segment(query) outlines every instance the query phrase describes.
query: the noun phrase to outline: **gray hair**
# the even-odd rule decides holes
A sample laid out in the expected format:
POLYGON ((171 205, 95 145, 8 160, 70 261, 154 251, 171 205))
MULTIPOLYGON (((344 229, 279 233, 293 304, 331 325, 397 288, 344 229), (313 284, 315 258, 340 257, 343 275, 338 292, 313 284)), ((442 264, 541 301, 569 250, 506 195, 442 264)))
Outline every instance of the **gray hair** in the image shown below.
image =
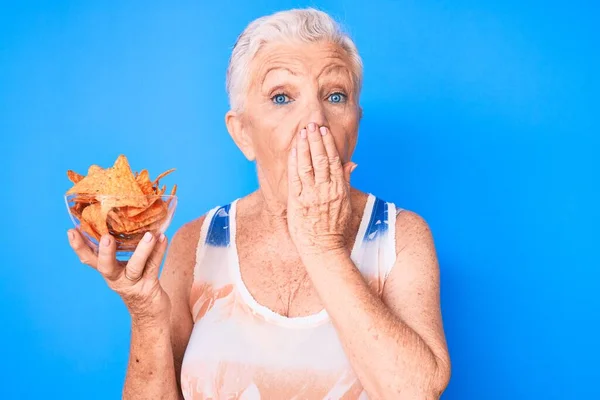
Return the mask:
POLYGON ((258 18, 250 23, 237 39, 232 52, 227 70, 226 84, 231 110, 241 111, 248 86, 250 63, 264 44, 272 42, 297 41, 308 43, 327 41, 339 45, 348 53, 352 64, 352 73, 357 95, 359 94, 362 86, 363 65, 356 46, 347 33, 343 32, 339 24, 325 12, 310 8, 304 9, 293 9, 258 18))

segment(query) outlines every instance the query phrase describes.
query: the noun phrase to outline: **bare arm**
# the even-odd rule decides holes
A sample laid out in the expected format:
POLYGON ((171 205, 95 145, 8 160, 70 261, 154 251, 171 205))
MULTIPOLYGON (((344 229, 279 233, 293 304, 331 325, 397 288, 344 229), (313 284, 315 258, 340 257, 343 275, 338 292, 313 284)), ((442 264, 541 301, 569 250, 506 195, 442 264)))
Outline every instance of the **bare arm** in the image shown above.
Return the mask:
POLYGON ((125 266, 117 262, 115 255, 115 241, 109 234, 102 237, 97 256, 85 243, 80 233, 73 229, 68 232, 70 244, 78 256, 81 262, 94 268, 102 275, 109 287, 121 297, 129 311, 132 320, 130 356, 122 398, 129 400, 140 399, 178 399, 182 397, 177 383, 183 355, 192 329, 192 323, 187 300, 189 295, 195 256, 195 246, 197 242, 202 218, 181 228, 174 237, 160 283, 158 277, 160 265, 167 247, 167 239, 163 236, 157 237, 147 236, 140 242, 131 258, 125 266))
POLYGON ((439 271, 432 238, 426 223, 414 213, 404 212, 399 215, 397 222, 397 260, 384 288, 383 301, 371 291, 348 255, 340 252, 327 256, 316 257, 309 261, 307 267, 318 292, 332 319, 351 363, 366 391, 374 398, 393 399, 437 399, 446 388, 450 374, 450 364, 442 324, 439 299, 439 271))
POLYGON ((193 269, 195 262, 196 247, 203 218, 182 226, 175 235, 168 253, 160 279, 160 284, 170 299, 170 312, 168 318, 153 321, 146 323, 132 319, 132 331, 130 356, 123 399, 183 399, 180 386, 180 375, 183 358, 193 326, 189 305, 189 295, 193 277, 193 269))
POLYGON ((313 284, 330 316, 351 363, 362 384, 371 397, 382 399, 437 399, 444 390, 449 380, 450 364, 443 333, 439 300, 439 270, 432 237, 427 224, 414 213, 402 212, 396 220, 397 252, 395 265, 384 287, 383 300, 373 293, 352 261, 345 242, 344 233, 352 212, 350 197, 350 175, 356 165, 351 162, 343 164, 334 139, 325 125, 317 129, 316 123, 309 123, 308 128, 301 131, 288 158, 288 197, 287 218, 290 235, 299 253, 313 284))

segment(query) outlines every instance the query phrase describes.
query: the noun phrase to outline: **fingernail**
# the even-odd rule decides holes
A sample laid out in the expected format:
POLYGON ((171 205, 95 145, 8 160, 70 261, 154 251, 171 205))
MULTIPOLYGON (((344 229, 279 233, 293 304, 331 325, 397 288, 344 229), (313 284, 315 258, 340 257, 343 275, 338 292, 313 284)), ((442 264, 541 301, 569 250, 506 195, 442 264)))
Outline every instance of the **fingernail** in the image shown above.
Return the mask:
POLYGON ((165 235, 161 233, 159 237, 159 240, 161 243, 164 242, 165 238, 165 235))
POLYGON ((143 237, 143 240, 148 243, 151 242, 151 241, 153 237, 151 233, 150 232, 146 232, 143 237))
POLYGON ((108 247, 110 244, 111 243, 110 238, 109 236, 106 236, 102 238, 102 245, 106 247, 108 247))
POLYGON ((303 139, 305 139, 307 135, 307 133, 306 129, 302 129, 300 132, 300 137, 303 139))
POLYGON ((311 132, 315 132, 317 127, 315 123, 309 123, 308 126, 309 131, 311 132))
POLYGON ((320 128, 320 132, 322 136, 325 136, 327 133, 327 128, 323 126, 321 127, 320 128))
POLYGON ((358 165, 359 164, 353 164, 353 165, 350 170, 351 173, 355 170, 358 165))
POLYGON ((69 230, 68 229, 67 233, 69 241, 75 240, 74 239, 74 235, 73 231, 69 230))
POLYGON ((297 150, 294 146, 291 151, 292 157, 296 157, 297 153, 297 150))

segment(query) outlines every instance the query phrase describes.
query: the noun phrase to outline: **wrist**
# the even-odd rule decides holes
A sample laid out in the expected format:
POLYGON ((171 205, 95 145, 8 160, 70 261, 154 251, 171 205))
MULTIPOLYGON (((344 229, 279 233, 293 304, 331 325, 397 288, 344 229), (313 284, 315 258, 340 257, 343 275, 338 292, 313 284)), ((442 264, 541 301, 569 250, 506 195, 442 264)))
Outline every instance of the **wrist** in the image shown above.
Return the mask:
POLYGON ((131 314, 131 320, 132 330, 158 330, 162 332, 164 329, 168 330, 170 325, 170 317, 167 315, 157 315, 131 314))
POLYGON ((317 251, 313 251, 305 252, 300 254, 302 260, 305 265, 310 268, 311 266, 315 265, 321 268, 328 265, 337 265, 350 258, 350 253, 346 247, 340 247, 338 248, 321 249, 317 251))

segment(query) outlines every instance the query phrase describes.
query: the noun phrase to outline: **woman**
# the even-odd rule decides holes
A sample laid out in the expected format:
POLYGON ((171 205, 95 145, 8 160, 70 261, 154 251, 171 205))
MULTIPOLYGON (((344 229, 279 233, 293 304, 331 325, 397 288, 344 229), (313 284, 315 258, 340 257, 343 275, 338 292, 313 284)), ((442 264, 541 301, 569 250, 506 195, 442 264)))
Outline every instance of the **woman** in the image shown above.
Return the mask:
POLYGON ((229 132, 245 156, 256 164, 260 189, 181 227, 174 236, 160 280, 157 273, 168 244, 164 236, 146 235, 124 269, 115 260, 115 241, 109 236, 103 237, 97 257, 88 248, 76 230, 69 231, 70 244, 83 262, 99 270, 112 290, 120 294, 132 317, 131 350, 124 391, 125 399, 342 399, 437 399, 449 383, 450 363, 443 331, 439 300, 439 271, 429 227, 419 216, 350 187, 350 175, 356 166, 352 161, 361 113, 359 98, 362 76, 361 60, 353 43, 327 14, 311 9, 282 12, 253 21, 236 41, 227 74, 227 86, 232 108, 224 118, 229 132))

